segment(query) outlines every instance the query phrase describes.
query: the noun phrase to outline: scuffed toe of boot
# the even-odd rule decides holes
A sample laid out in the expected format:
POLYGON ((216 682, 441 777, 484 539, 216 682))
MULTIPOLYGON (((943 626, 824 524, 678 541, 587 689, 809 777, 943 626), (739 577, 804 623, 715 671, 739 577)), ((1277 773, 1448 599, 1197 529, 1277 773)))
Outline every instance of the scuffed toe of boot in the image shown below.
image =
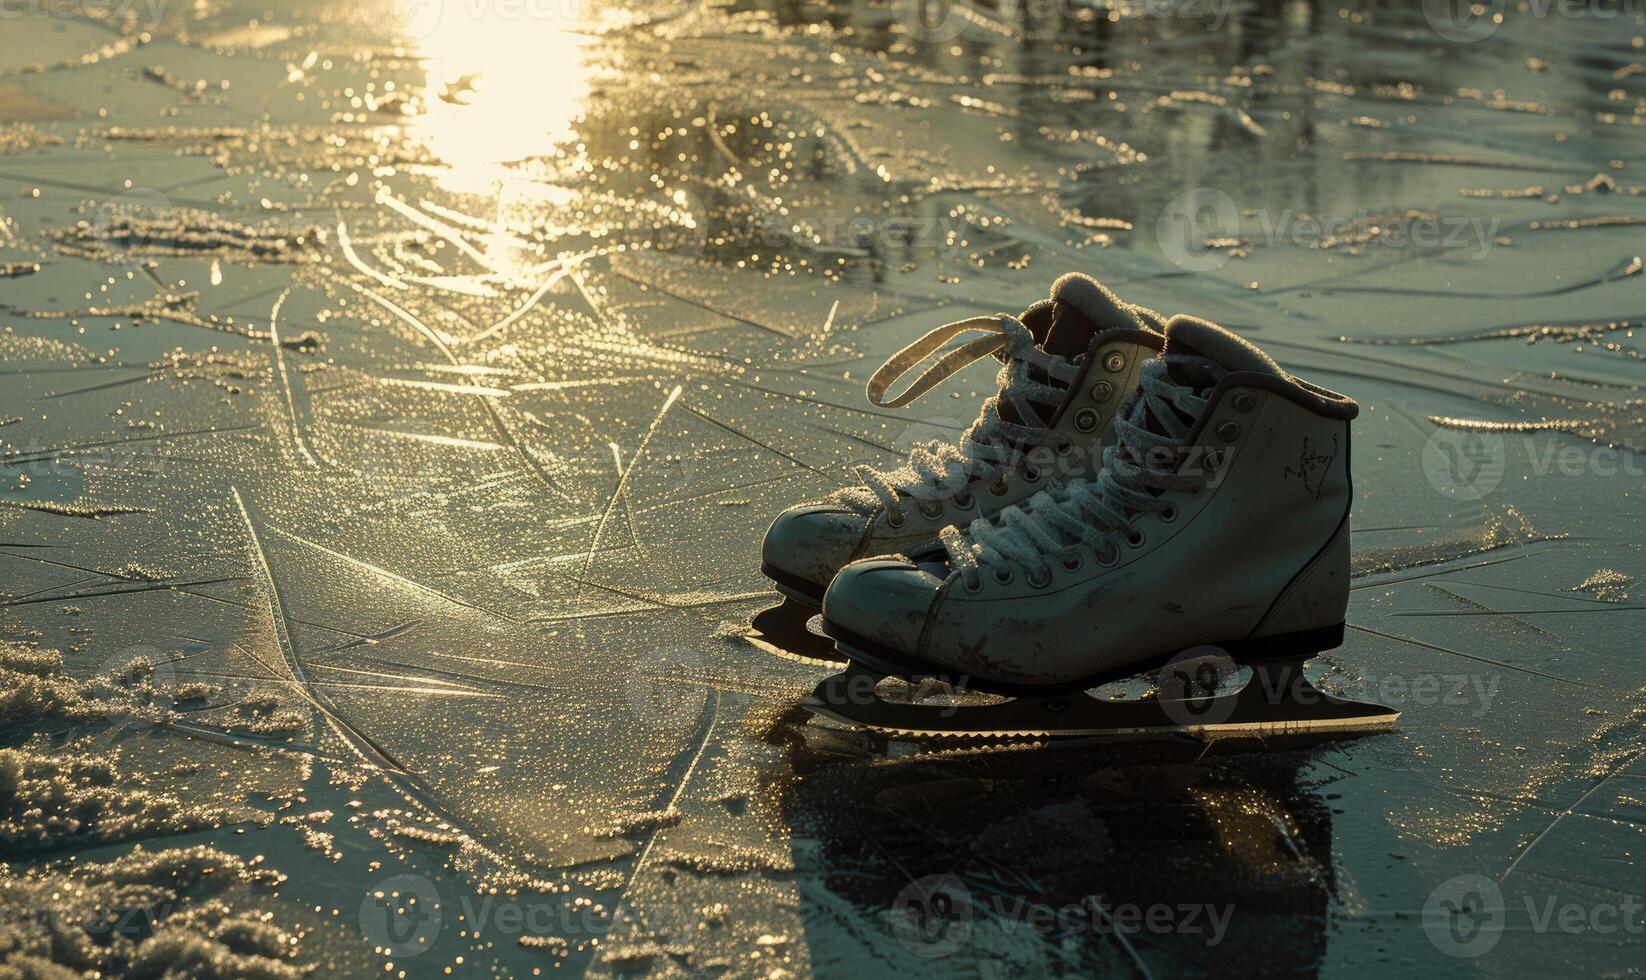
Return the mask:
POLYGON ((913 656, 918 655, 921 634, 942 581, 930 571, 903 559, 877 558, 851 563, 840 571, 828 589, 823 606, 825 623, 891 651, 913 656))
POLYGON ((854 557, 865 532, 865 517, 835 505, 817 504, 791 508, 780 515, 767 532, 763 542, 762 571, 785 595, 817 605, 821 604, 826 588, 837 572, 854 557))

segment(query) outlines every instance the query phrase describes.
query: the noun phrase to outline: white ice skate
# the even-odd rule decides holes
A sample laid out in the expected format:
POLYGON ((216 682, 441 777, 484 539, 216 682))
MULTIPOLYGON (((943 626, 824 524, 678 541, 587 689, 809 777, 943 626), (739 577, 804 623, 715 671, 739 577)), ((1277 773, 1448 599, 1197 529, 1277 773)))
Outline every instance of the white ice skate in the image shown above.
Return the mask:
POLYGON ((831 643, 804 635, 803 623, 815 613, 834 574, 852 560, 870 555, 913 554, 938 550, 941 529, 990 515, 1077 471, 1091 473, 1102 445, 1112 441, 1111 422, 1137 384, 1139 365, 1159 351, 1161 318, 1151 310, 1124 303, 1090 277, 1071 273, 1055 281, 1049 299, 1034 304, 1018 318, 1003 314, 958 321, 934 330, 891 357, 869 380, 867 396, 878 407, 903 407, 973 361, 992 354, 1004 362, 994 395, 955 446, 937 441, 915 448, 904 466, 888 471, 860 467, 861 485, 846 488, 817 503, 793 507, 778 517, 764 538, 762 571, 789 601, 755 616, 755 631, 776 646, 818 646, 832 655, 831 643), (889 389, 916 366, 934 356, 932 365, 894 396, 889 389))
POLYGON ((1303 675, 1303 661, 1341 643, 1348 597, 1350 504, 1349 423, 1359 411, 1354 401, 1286 375, 1268 356, 1221 327, 1179 316, 1167 324, 1165 353, 1143 365, 1138 394, 1116 426, 1118 437, 1095 478, 1077 478, 942 536, 947 560, 872 559, 851 564, 836 576, 825 597, 823 627, 854 664, 820 686, 809 706, 821 714, 890 731, 999 737, 1182 731, 1205 734, 1358 729, 1392 724, 1398 713, 1384 707, 1334 699, 1314 688, 1303 675), (1202 672, 1209 652, 1253 670, 1251 680, 1236 693, 1216 693, 1214 685, 1173 691, 1171 670, 1158 698, 1116 702, 1081 693, 1110 681, 1178 662, 1202 672), (962 689, 1012 696, 986 705, 897 703, 874 693, 883 676, 941 679, 962 689))

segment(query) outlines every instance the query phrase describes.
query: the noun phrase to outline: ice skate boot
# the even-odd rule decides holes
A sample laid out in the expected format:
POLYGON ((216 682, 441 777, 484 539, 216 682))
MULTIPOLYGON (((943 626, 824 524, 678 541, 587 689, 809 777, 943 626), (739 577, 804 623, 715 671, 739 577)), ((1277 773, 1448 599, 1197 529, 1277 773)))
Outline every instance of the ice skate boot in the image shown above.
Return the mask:
MULTIPOLYGON (((986 400, 979 416, 954 445, 937 441, 915 448, 905 464, 891 471, 860 467, 861 485, 845 488, 818 502, 791 508, 778 517, 763 540, 762 570, 789 602, 759 615, 756 628, 774 644, 809 643, 803 623, 815 613, 834 574, 850 561, 869 555, 911 554, 938 549, 941 528, 992 514, 1072 472, 1091 472, 1114 416, 1135 388, 1140 363, 1160 350, 1160 317, 1151 310, 1124 303, 1090 277, 1071 273, 1055 281, 1050 296, 1016 317, 1002 314, 959 321, 934 330, 891 357, 868 381, 868 401, 880 407, 903 407, 973 361, 992 354, 1003 362, 996 395, 986 400), (936 360, 900 392, 892 395, 891 387, 929 357, 936 360)), ((820 637, 815 640, 830 655, 833 645, 820 637)))
POLYGON ((1164 354, 1143 364, 1137 395, 1116 426, 1118 438, 1096 476, 1049 487, 1023 503, 943 534, 944 555, 919 563, 902 558, 857 561, 838 574, 825 597, 823 628, 853 660, 853 668, 820 686, 810 706, 834 717, 890 730, 1003 737, 1174 731, 1209 734, 1358 729, 1393 724, 1396 711, 1332 698, 1314 688, 1303 675, 1303 661, 1341 643, 1348 597, 1350 480, 1349 424, 1359 411, 1352 400, 1289 376, 1261 351, 1222 328, 1186 316, 1168 322, 1164 354), (1170 670, 1160 695, 1143 701, 1104 701, 1082 692, 1128 675, 1194 660, 1191 678, 1217 658, 1253 673, 1243 689, 1221 694, 1217 683, 1183 685, 1170 670), (875 694, 876 683, 886 675, 941 679, 962 688, 1013 697, 986 705, 893 703, 875 694))

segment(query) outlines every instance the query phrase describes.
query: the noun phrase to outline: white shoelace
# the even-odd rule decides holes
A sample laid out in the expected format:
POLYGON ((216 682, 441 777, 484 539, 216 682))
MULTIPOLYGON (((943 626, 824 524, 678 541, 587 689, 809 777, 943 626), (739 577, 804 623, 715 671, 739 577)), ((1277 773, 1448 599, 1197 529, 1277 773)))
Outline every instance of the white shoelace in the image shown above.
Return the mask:
POLYGON ((974 476, 1012 461, 1015 454, 1040 446, 1060 444, 1065 437, 1051 429, 1035 402, 1060 403, 1079 370, 1077 363, 1041 350, 1019 318, 1002 314, 953 322, 935 329, 890 357, 868 381, 867 396, 876 407, 903 407, 969 364, 1002 351, 1007 361, 997 376, 997 395, 986 400, 978 419, 963 433, 958 446, 937 440, 913 448, 905 465, 883 471, 864 465, 856 470, 864 485, 838 490, 832 497, 864 515, 883 504, 893 524, 904 521, 903 496, 914 498, 921 505, 950 496, 962 496, 974 476), (928 357, 946 346, 950 348, 897 395, 887 396, 892 385, 928 357), (1002 402, 1011 406, 1020 422, 1002 418, 998 408, 1002 402), (951 340, 974 330, 984 335, 952 346, 951 340), (1033 368, 1057 386, 1030 377, 1033 368))
MULTIPOLYGON (((1022 505, 1009 506, 991 519, 975 519, 964 533, 951 526, 939 535, 954 567, 960 571, 969 590, 979 587, 980 565, 1014 562, 1026 567, 1031 582, 1046 582, 1051 574, 1047 559, 1056 556, 1067 562, 1076 561, 1075 546, 1085 543, 1102 554, 1117 555, 1117 548, 1106 536, 1118 530, 1136 541, 1135 517, 1148 512, 1169 513, 1172 506, 1151 490, 1192 489, 1201 484, 1201 475, 1178 472, 1179 449, 1194 420, 1205 410, 1206 399, 1171 377, 1166 359, 1154 357, 1141 367, 1138 393, 1125 416, 1115 419, 1118 442, 1104 451, 1102 467, 1095 477, 1077 478, 1039 492, 1022 505)), ((1222 370, 1208 358, 1175 356, 1170 363, 1215 374, 1222 370)))

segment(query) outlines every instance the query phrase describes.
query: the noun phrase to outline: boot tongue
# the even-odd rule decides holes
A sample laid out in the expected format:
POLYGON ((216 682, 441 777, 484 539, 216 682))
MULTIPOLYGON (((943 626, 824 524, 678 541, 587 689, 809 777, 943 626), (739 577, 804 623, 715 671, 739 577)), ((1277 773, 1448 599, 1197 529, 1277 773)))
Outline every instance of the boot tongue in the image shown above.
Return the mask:
POLYGON ((1143 330, 1145 324, 1132 310, 1093 278, 1080 273, 1070 273, 1061 277, 1053 284, 1050 295, 1051 315, 1045 338, 1036 337, 1044 351, 1068 359, 1073 359, 1090 349, 1092 340, 1098 333, 1115 329, 1143 330))
MULTIPOLYGON (((1021 319, 1043 351, 1071 361, 1088 352, 1098 334, 1117 329, 1145 330, 1144 321, 1133 310, 1090 276, 1079 273, 1068 273, 1052 284, 1049 298, 1030 307, 1021 319)), ((999 409, 1003 418, 1011 422, 1022 421, 1010 405, 1003 403, 999 409)), ((1044 405, 1047 414, 1055 413, 1059 405, 1044 405)))
MULTIPOLYGON (((1222 327, 1190 316, 1177 315, 1165 324, 1165 346, 1161 355, 1171 380, 1202 396, 1228 374, 1235 372, 1254 372, 1286 377, 1284 371, 1264 352, 1222 327)), ((1154 405, 1144 409, 1143 425, 1152 431, 1163 433, 1169 430, 1153 417, 1154 405)), ((1173 409, 1182 424, 1192 425, 1195 420, 1186 416, 1181 410, 1173 409)))
POLYGON ((1177 315, 1166 324, 1164 356, 1175 381, 1198 389, 1211 386, 1226 373, 1245 371, 1262 373, 1284 378, 1286 374, 1269 356, 1251 344, 1222 327, 1190 316, 1177 315), (1196 359, 1210 360, 1217 369, 1209 372, 1205 365, 1194 363, 1196 359))

